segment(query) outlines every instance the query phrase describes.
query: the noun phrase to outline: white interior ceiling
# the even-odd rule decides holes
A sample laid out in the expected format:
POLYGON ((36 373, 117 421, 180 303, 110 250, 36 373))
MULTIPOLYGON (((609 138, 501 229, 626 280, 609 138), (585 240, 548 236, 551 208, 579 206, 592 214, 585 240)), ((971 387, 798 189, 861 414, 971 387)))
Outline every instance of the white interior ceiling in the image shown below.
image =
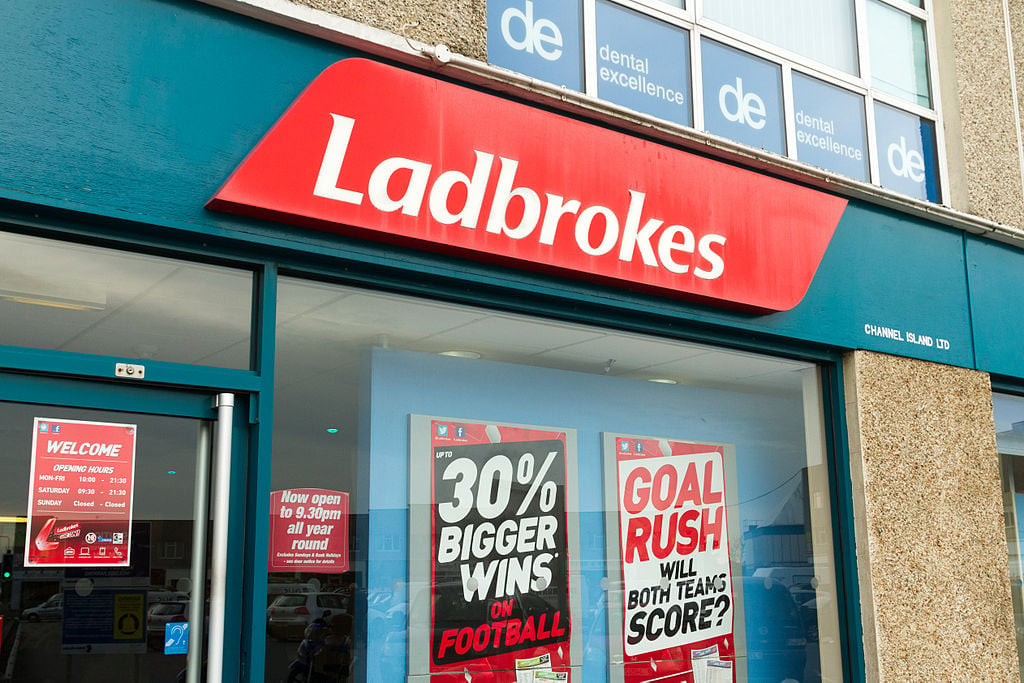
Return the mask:
MULTIPOLYGON (((280 288, 278 318, 279 384, 287 385, 327 373, 349 374, 359 359, 353 351, 375 345, 432 353, 454 350, 472 351, 489 360, 640 379, 666 378, 678 383, 753 391, 792 391, 798 387, 807 364, 588 327, 285 278, 280 288)), ((249 272, 2 233, 0 247, 0 344, 237 368, 248 368, 252 278, 249 272)))

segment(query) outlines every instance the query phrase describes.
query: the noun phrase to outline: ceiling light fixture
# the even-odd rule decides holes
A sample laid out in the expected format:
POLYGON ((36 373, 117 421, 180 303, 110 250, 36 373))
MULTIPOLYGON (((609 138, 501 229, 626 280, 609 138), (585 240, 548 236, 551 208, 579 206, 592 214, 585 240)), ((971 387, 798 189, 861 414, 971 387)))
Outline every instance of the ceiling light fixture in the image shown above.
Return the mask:
POLYGON ((664 384, 669 385, 673 385, 677 384, 677 381, 669 378, 649 378, 647 381, 654 383, 664 384))
POLYGON ((477 352, 465 350, 449 350, 447 351, 440 352, 440 355, 458 358, 469 359, 481 359, 481 354, 477 352))

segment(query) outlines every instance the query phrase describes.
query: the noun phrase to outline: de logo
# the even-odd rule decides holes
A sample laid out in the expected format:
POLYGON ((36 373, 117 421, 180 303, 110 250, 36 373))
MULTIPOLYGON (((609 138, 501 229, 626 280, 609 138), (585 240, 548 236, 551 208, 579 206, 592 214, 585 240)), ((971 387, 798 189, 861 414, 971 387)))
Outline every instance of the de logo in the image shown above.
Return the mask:
POLYGON ((744 92, 743 78, 737 77, 734 84, 725 84, 720 88, 718 98, 719 106, 723 116, 729 121, 749 126, 755 130, 760 130, 764 128, 767 122, 766 117, 766 109, 763 99, 754 92, 744 92))
POLYGON ((882 186, 911 196, 930 201, 938 201, 939 196, 934 124, 915 115, 880 102, 875 102, 875 126, 879 157, 879 179, 882 186))
POLYGON ((897 176, 919 183, 925 180, 925 162, 922 154, 915 149, 908 149, 906 137, 901 135, 898 141, 890 144, 887 150, 887 161, 892 172, 897 176))
POLYGON ((563 38, 559 27, 549 18, 536 17, 534 3, 530 0, 526 0, 523 10, 510 5, 501 15, 501 34, 507 45, 513 49, 539 55, 541 58, 551 61, 557 60, 563 54, 563 38))
POLYGON ((580 91, 583 86, 582 14, 580 3, 561 0, 488 0, 487 4, 487 55, 490 63, 557 85, 580 91))
POLYGON ((705 127, 709 132, 750 146, 779 154, 785 153, 785 131, 782 98, 782 75, 780 66, 718 42, 706 38, 701 41, 702 71, 705 127))

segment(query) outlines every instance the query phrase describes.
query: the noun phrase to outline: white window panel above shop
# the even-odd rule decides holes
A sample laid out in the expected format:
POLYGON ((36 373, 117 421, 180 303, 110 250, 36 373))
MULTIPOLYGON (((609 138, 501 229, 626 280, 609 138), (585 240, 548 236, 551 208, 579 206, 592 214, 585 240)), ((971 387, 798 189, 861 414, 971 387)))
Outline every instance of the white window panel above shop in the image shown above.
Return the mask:
POLYGON ((181 362, 238 369, 249 368, 252 283, 251 272, 7 233, 0 235, 0 344, 171 362, 181 362))
POLYGON ((931 106, 927 65, 926 40, 924 23, 903 12, 879 2, 872 1, 867 3, 868 32, 872 78, 872 83, 879 89, 925 107, 931 106))
POLYGON ((761 40, 852 75, 859 74, 854 6, 853 0, 785 0, 777 2, 765 2, 761 0, 703 0, 703 12, 705 17, 761 40))

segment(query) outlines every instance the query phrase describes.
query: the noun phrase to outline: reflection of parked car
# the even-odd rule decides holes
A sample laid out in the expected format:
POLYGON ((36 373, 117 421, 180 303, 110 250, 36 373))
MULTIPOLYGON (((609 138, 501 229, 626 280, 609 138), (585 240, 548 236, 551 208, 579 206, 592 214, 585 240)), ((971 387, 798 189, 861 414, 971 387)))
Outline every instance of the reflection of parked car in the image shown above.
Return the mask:
POLYGON ((313 590, 308 583, 299 583, 269 582, 267 589, 267 596, 266 603, 268 607, 279 596, 283 594, 310 593, 313 590))
POLYGON ((63 615, 63 594, 55 594, 39 605, 38 606, 26 609, 22 613, 22 619, 29 622, 50 621, 58 621, 62 619, 63 615))
POLYGON ((301 639, 307 626, 316 619, 349 612, 350 596, 338 593, 296 593, 278 595, 267 609, 267 632, 271 637, 282 640, 293 639, 301 639))
POLYGON ((809 565, 803 565, 801 566, 790 566, 762 567, 755 570, 753 576, 760 579, 772 579, 773 581, 782 583, 785 587, 791 587, 801 584, 810 584, 814 578, 815 572, 814 567, 809 565))
POLYGON ((815 597, 800 604, 799 609, 801 616, 805 623, 809 640, 817 642, 819 638, 818 625, 819 615, 818 611, 830 608, 832 602, 830 594, 824 593, 815 597))
POLYGON ((786 679, 803 680, 807 654, 807 642, 803 623, 791 593, 785 586, 778 582, 759 577, 748 577, 743 579, 743 594, 746 630, 748 665, 748 680, 752 683, 775 683, 786 679))
POLYGON ((176 601, 178 602, 159 602, 150 605, 147 615, 147 642, 151 648, 162 650, 167 623, 187 622, 189 617, 189 602, 176 601))
POLYGON ((796 604, 801 605, 804 603, 817 597, 817 593, 812 583, 804 583, 794 585, 789 588, 790 592, 793 597, 796 604))
POLYGON ((792 585, 789 589, 794 601, 798 606, 799 613, 804 623, 808 639, 812 641, 817 641, 817 615, 813 606, 817 597, 817 592, 812 584, 808 583, 792 585))
POLYGON ((147 593, 147 599, 149 606, 157 603, 178 602, 184 602, 190 599, 187 593, 179 591, 173 591, 160 588, 150 588, 147 593))

